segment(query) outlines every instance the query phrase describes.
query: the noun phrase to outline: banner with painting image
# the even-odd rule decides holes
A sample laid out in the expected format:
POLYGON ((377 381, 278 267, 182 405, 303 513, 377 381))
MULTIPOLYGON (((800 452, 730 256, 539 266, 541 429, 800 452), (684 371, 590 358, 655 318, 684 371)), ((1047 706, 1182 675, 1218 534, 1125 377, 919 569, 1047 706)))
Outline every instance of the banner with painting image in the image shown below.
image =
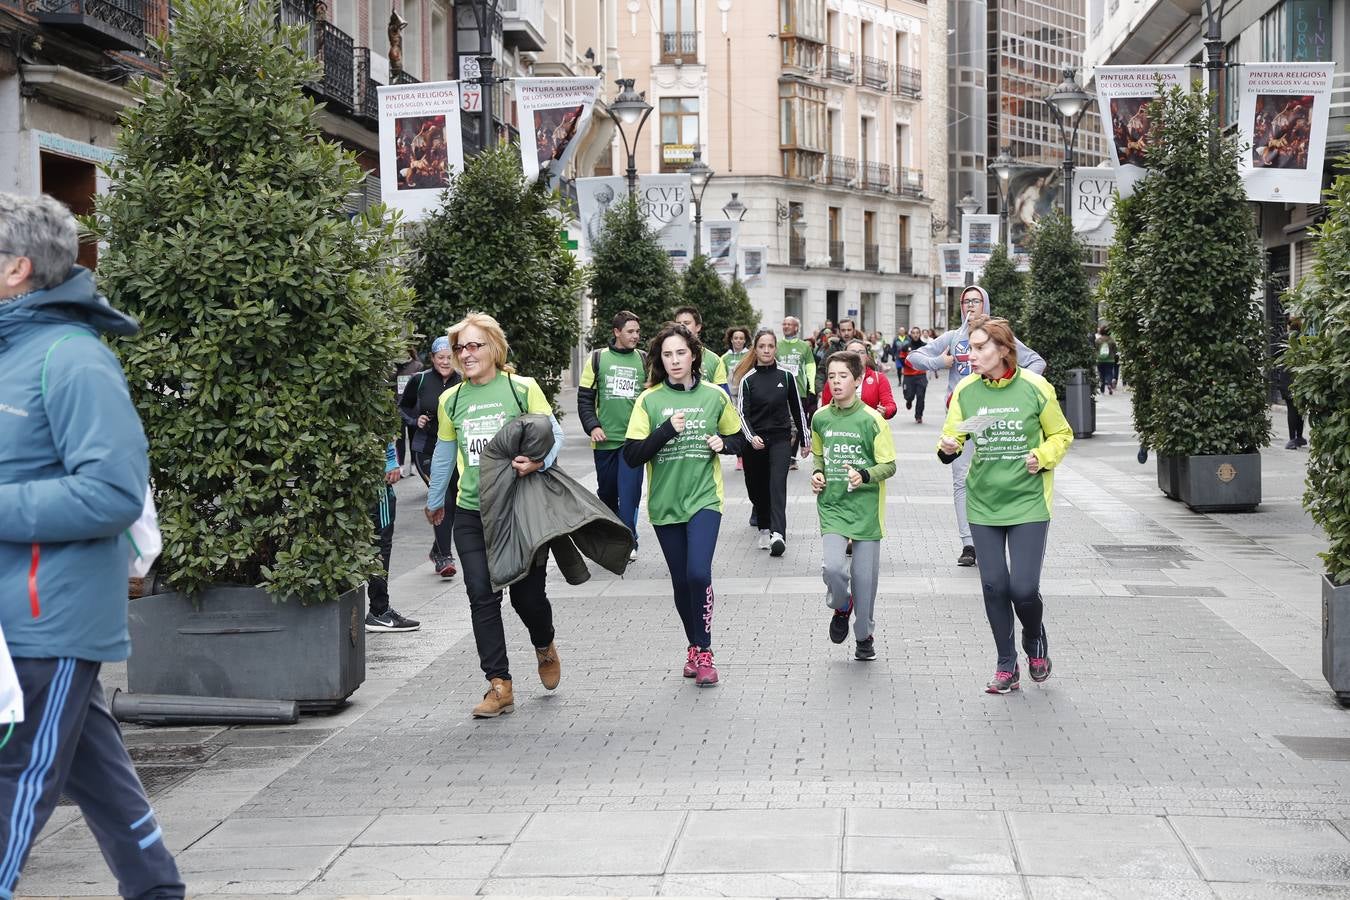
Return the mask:
POLYGON ((940 263, 943 288, 964 286, 964 274, 962 264, 962 245, 957 243, 944 243, 937 246, 940 263))
POLYGON ((740 278, 747 288, 756 286, 763 281, 767 248, 763 246, 746 246, 741 248, 741 267, 740 278))
POLYGON ((738 258, 737 247, 740 223, 736 221, 713 221, 705 224, 704 248, 713 269, 723 278, 730 278, 736 270, 738 258))
POLYGON ((401 211, 406 221, 419 221, 440 205, 441 194, 449 185, 450 175, 462 171, 464 163, 459 105, 459 82, 449 81, 410 85, 379 86, 378 107, 381 199, 388 208, 401 211))
POLYGON ((599 78, 545 78, 513 78, 517 109, 520 117, 522 166, 527 180, 533 182, 545 171, 551 179, 559 177, 579 146, 589 128, 595 104, 600 95, 601 83, 599 78))
POLYGON ((1008 178, 1008 252, 1018 272, 1030 271, 1031 240, 1037 225, 1046 214, 1062 207, 1062 171, 1056 167, 1032 166, 1016 166, 1008 178))
POLYGON ((1241 164, 1241 173, 1249 201, 1315 204, 1320 201, 1334 63, 1252 63, 1239 68, 1239 123, 1241 143, 1246 147, 1241 164))
POLYGON ((1191 79, 1186 65, 1167 65, 1163 66, 1099 66, 1093 71, 1101 119, 1112 162, 1116 169, 1116 182, 1121 197, 1132 196, 1135 184, 1147 174, 1144 156, 1148 145, 1152 125, 1147 107, 1159 94, 1159 78, 1164 91, 1176 85, 1189 92, 1191 79))
POLYGON ((961 228, 963 267, 964 271, 980 274, 992 256, 999 233, 999 215, 971 214, 962 216, 961 228))

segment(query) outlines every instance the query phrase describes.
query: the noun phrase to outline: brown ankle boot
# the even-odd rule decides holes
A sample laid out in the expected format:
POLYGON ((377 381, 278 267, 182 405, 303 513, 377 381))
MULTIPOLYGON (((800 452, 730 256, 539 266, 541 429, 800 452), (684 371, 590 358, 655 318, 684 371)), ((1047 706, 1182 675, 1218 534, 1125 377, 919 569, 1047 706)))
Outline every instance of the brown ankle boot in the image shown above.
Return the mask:
POLYGON ((498 678, 493 678, 482 702, 475 706, 472 711, 473 718, 489 718, 496 717, 504 713, 510 713, 514 709, 512 685, 510 680, 498 678))
POLYGON ((541 682, 547 690, 554 690, 560 682, 561 672, 561 665, 555 642, 550 642, 547 648, 535 650, 538 662, 538 670, 541 682))

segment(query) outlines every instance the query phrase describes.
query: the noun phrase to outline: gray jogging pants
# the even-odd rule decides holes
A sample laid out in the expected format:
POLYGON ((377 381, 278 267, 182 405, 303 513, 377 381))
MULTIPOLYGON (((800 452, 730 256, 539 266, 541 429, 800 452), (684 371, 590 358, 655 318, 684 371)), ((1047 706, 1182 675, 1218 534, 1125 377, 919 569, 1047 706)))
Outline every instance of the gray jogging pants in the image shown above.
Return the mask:
POLYGON ((823 579, 827 587, 827 607, 836 610, 847 609, 850 593, 853 599, 854 630, 855 638, 860 641, 872 636, 875 628, 874 613, 879 579, 880 541, 854 541, 852 557, 847 555, 847 538, 841 535, 827 533, 822 535, 824 550, 823 579))

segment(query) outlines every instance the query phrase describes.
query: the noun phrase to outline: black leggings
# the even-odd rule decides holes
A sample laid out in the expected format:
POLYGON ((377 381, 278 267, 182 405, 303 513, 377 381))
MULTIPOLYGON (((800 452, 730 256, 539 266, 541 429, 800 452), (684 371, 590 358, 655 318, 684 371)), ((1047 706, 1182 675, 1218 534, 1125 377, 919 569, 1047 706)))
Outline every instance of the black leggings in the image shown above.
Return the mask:
POLYGON ((759 528, 786 536, 786 488, 788 471, 792 460, 794 447, 789 436, 766 438, 764 450, 756 450, 748 444, 742 455, 746 487, 759 528))
POLYGON ((1007 526, 971 525, 987 614, 998 652, 998 671, 1013 672, 1018 664, 1014 637, 1015 618, 1022 623, 1022 646, 1029 658, 1048 657, 1048 641, 1043 623, 1044 607, 1039 588, 1049 525, 1048 520, 1007 526))
POLYGON ((1304 435, 1304 419, 1297 407, 1288 386, 1281 386, 1279 390, 1280 395, 1286 406, 1289 436, 1290 440, 1302 439, 1304 435))
MULTIPOLYGON (((444 500, 445 515, 440 525, 433 527, 433 541, 431 552, 432 557, 446 557, 453 558, 452 538, 456 513, 456 499, 458 484, 458 466, 452 468, 444 500)), ((432 453, 413 453, 414 465, 425 484, 429 485, 434 448, 432 453)))

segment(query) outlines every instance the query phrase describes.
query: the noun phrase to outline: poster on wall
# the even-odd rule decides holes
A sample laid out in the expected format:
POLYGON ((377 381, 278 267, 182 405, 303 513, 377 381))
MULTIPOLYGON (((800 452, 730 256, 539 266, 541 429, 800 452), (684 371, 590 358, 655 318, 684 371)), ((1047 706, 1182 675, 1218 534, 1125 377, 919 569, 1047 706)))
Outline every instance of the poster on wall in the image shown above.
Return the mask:
POLYGON ((737 247, 739 232, 739 222, 733 221, 720 222, 714 221, 706 224, 703 245, 710 264, 719 276, 726 278, 732 276, 735 271, 738 258, 737 247))
MULTIPOLYGON (((688 175, 644 175, 639 177, 638 186, 639 207, 648 225, 656 235, 678 271, 687 266, 692 252, 692 229, 690 225, 690 180, 688 175)), ((583 256, 588 259, 602 231, 605 215, 614 205, 623 201, 627 194, 627 180, 621 176, 601 176, 577 179, 579 215, 583 233, 582 248, 583 256)))
POLYGON ((1247 147, 1239 167, 1249 201, 1315 204, 1320 200, 1324 156, 1326 148, 1334 63, 1263 63, 1246 65, 1239 69, 1239 122, 1241 143, 1247 147))
POLYGON ((1062 172, 1056 167, 1019 166, 1013 169, 1008 181, 1008 252, 1018 271, 1029 271, 1031 238, 1039 221, 1051 211, 1062 207, 1062 172))
POLYGON ((546 78, 513 78, 517 108, 520 117, 522 165, 527 180, 533 182, 545 171, 551 179, 559 177, 579 146, 590 125, 593 111, 601 86, 599 78, 546 78))
POLYGON ((763 246, 741 247, 741 279, 747 288, 756 286, 763 281, 767 248, 763 246))
POLYGON ((964 271, 980 274, 992 255, 999 231, 999 215, 972 214, 963 216, 961 227, 964 271))
POLYGON ((1114 226, 1111 217, 1115 204, 1115 180, 1113 171, 1105 166, 1076 169, 1074 182, 1072 220, 1075 233, 1084 245, 1094 247, 1109 247, 1114 241, 1114 226))
POLYGON ((960 287, 964 284, 964 276, 962 261, 961 245, 956 243, 944 243, 937 246, 940 262, 943 288, 960 287))
POLYGON ((1099 110, 1105 138, 1116 172, 1117 185, 1122 198, 1132 195, 1135 184, 1147 174, 1144 157, 1148 144, 1151 128, 1147 105, 1158 96, 1158 79, 1161 78, 1164 91, 1175 85, 1189 91, 1190 77, 1186 65, 1161 66, 1098 66, 1094 71, 1099 110))
POLYGON ((459 82, 443 82, 378 87, 378 102, 381 199, 388 208, 400 210, 407 221, 419 221, 440 205, 441 194, 449 185, 449 175, 463 170, 464 163, 459 111, 459 82))

